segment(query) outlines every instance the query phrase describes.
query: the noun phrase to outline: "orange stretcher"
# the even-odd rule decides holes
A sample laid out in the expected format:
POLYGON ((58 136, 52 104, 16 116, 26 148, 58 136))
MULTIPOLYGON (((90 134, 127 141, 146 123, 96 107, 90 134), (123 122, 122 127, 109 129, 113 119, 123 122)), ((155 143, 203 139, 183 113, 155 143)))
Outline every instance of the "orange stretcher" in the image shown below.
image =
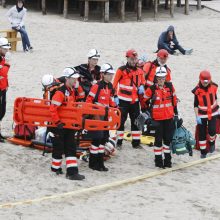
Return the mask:
MULTIPOLYGON (((86 129, 87 130, 117 130, 120 125, 121 114, 119 109, 109 107, 101 106, 94 104, 79 102, 71 102, 58 108, 58 113, 62 122, 66 125, 63 127, 76 130, 86 129)), ((51 101, 43 99, 28 98, 20 97, 15 100, 14 105, 14 113, 13 117, 16 124, 21 124, 37 126, 55 127, 56 126, 52 120, 51 115, 49 110, 51 101)))
MULTIPOLYGON (((21 139, 14 137, 11 137, 7 138, 7 141, 11 143, 16 145, 20 145, 24 147, 28 147, 36 149, 50 153, 52 152, 52 147, 44 146, 44 144, 42 143, 38 143, 33 140, 27 140, 21 139)), ((77 158, 78 158, 82 155, 83 151, 89 150, 89 148, 91 145, 91 141, 88 141, 80 140, 79 147, 77 147, 77 151, 76 154, 77 158)))

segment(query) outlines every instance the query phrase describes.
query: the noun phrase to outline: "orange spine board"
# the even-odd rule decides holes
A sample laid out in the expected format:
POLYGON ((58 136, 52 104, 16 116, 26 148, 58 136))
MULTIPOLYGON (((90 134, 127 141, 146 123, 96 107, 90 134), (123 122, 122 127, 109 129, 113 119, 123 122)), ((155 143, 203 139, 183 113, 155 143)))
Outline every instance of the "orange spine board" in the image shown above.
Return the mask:
MULTIPOLYGON (((58 109, 58 113, 62 122, 65 124, 64 128, 79 130, 83 129, 90 130, 117 130, 120 125, 121 114, 119 109, 109 107, 106 109, 107 107, 89 103, 77 102, 72 102, 63 105, 58 109), (107 115, 108 120, 102 119, 107 115)), ((20 97, 15 99, 14 106, 14 111, 13 118, 16 124, 23 124, 37 126, 55 127, 56 126, 52 120, 51 115, 49 110, 51 101, 43 99, 28 98, 20 97)))

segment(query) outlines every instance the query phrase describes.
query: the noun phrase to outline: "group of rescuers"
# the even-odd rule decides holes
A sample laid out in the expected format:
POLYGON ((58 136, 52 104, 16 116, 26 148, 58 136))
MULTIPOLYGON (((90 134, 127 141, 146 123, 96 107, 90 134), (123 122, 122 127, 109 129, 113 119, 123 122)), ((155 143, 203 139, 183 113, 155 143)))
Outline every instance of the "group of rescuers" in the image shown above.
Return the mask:
MULTIPOLYGON (((65 154, 66 162, 66 178, 72 180, 83 180, 86 176, 79 174, 76 155, 76 145, 74 141, 75 131, 71 129, 64 128, 65 124, 61 121, 57 110, 65 103, 69 101, 81 101, 91 103, 97 103, 106 106, 119 108, 121 112, 121 123, 117 133, 117 146, 121 147, 123 143, 123 139, 125 124, 129 113, 131 125, 132 144, 133 148, 140 148, 140 142, 141 132, 136 125, 135 121, 141 112, 149 111, 152 119, 157 122, 154 147, 155 159, 155 166, 161 168, 172 167, 170 145, 175 128, 174 122, 178 117, 177 105, 178 101, 174 87, 171 81, 171 71, 167 65, 167 61, 169 54, 166 49, 160 49, 155 60, 146 62, 139 59, 136 51, 132 49, 127 51, 125 55, 127 60, 126 64, 122 66, 115 72, 111 64, 106 63, 99 67, 98 62, 100 55, 96 49, 91 49, 88 54, 88 63, 77 66, 65 68, 61 77, 56 79, 51 75, 45 75, 42 79, 42 85, 47 86, 47 93, 44 94, 44 98, 51 100, 50 110, 52 118, 57 127, 51 128, 53 148, 51 170, 57 174, 63 174, 61 166, 62 162, 62 155, 65 154), (62 84, 54 90, 52 85, 56 85, 56 81, 62 84)), ((217 85, 212 81, 210 72, 205 70, 200 73, 198 83, 192 91, 194 95, 194 108, 197 122, 199 129, 199 144, 201 152, 201 158, 205 158, 207 154, 207 144, 209 144, 211 154, 215 149, 216 127, 216 119, 218 114, 217 91, 217 85)), ((0 122, 5 115, 6 103, 6 94, 8 87, 8 72, 10 68, 10 61, 7 57, 7 53, 10 47, 6 38, 0 38, 0 122)), ((103 154, 104 156, 104 146, 109 137, 109 132, 103 131, 94 131, 89 133, 93 140, 90 149, 89 168, 99 171, 109 171, 104 165, 103 154)), ((0 135, 1 141, 5 138, 0 135)))

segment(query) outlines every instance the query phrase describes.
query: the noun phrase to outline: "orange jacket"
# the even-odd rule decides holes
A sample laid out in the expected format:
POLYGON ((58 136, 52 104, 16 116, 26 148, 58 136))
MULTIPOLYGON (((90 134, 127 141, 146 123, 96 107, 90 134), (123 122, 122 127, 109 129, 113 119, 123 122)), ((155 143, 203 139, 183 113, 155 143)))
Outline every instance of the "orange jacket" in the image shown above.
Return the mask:
POLYGON ((5 58, 0 56, 0 90, 5 90, 7 89, 9 85, 8 84, 8 72, 10 68, 10 65, 5 63, 5 58))
POLYGON ((145 92, 144 98, 145 102, 150 100, 151 98, 152 103, 151 110, 152 118, 155 120, 165 120, 170 119, 174 117, 174 109, 177 105, 177 99, 173 85, 169 82, 167 83, 165 83, 163 88, 162 89, 157 86, 159 85, 156 84, 147 88, 147 90, 145 92))
MULTIPOLYGON (((59 123, 60 122, 60 118, 58 112, 58 108, 62 105, 66 103, 71 101, 72 102, 78 101, 78 100, 80 96, 77 95, 75 89, 71 89, 69 88, 65 85, 64 85, 56 91, 52 98, 51 104, 50 107, 50 111, 52 118, 52 119, 55 123, 59 123)), ((79 87, 80 90, 77 91, 79 91, 79 95, 83 91, 81 87, 79 87)))
POLYGON ((217 101, 217 95, 218 85, 214 83, 213 83, 209 86, 205 88, 200 85, 197 85, 192 91, 194 95, 195 95, 199 105, 194 107, 198 107, 198 116, 201 118, 208 118, 210 121, 212 117, 218 115, 218 111, 219 107, 217 101))
POLYGON ((119 99, 133 103, 137 101, 139 101, 138 91, 138 87, 141 85, 145 85, 144 73, 142 69, 138 68, 132 68, 128 66, 128 64, 127 64, 124 66, 120 67, 117 71, 113 81, 113 88, 117 91, 117 95, 119 99))
MULTIPOLYGON (((157 60, 156 60, 152 62, 149 62, 145 63, 145 64, 143 68, 145 76, 146 84, 147 88, 148 87, 154 84, 155 78, 156 68, 160 66, 157 60)), ((171 71, 166 65, 164 66, 167 70, 167 74, 166 79, 167 82, 171 81, 171 71)))
POLYGON ((102 104, 106 106, 116 107, 116 105, 114 101, 114 92, 112 84, 110 83, 107 84, 106 82, 102 81, 100 81, 100 82, 92 86, 90 91, 87 97, 86 102, 90 103, 94 103, 96 102, 102 104), (96 99, 98 100, 95 100, 96 99))

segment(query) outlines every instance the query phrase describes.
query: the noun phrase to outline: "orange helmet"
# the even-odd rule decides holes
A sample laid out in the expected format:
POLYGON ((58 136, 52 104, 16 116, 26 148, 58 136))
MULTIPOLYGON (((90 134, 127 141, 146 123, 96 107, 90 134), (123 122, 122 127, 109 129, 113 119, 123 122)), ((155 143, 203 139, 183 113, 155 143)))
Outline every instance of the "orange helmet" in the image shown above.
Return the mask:
POLYGON ((162 59, 164 58, 168 58, 169 53, 166 51, 168 50, 162 49, 158 51, 157 56, 158 57, 162 59))
POLYGON ((127 59, 129 57, 134 58, 138 56, 137 52, 133 49, 131 49, 127 51, 126 54, 127 59))
POLYGON ((201 82, 210 82, 211 80, 211 75, 209 71, 208 70, 204 70, 200 72, 200 74, 199 78, 201 82))

